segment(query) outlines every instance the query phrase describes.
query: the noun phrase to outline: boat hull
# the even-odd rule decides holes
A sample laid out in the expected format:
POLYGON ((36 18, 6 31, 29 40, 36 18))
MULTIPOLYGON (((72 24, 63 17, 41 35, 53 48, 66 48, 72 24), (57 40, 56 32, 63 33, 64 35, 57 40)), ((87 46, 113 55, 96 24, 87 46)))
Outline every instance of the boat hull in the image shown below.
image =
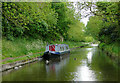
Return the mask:
POLYGON ((45 51, 43 57, 42 55, 43 59, 48 60, 54 58, 60 58, 62 55, 62 57, 67 55, 71 52, 69 51, 60 52, 50 53, 48 50, 46 53, 45 51))

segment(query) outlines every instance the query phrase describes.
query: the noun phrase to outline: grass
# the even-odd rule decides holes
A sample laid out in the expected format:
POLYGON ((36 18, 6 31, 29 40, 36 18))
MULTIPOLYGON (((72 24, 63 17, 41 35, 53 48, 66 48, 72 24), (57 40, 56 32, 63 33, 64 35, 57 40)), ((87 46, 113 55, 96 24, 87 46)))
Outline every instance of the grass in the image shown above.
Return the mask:
MULTIPOLYGON (((46 44, 46 42, 43 43, 43 41, 38 39, 34 40, 30 39, 32 40, 20 39, 21 38, 14 40, 16 41, 10 41, 3 38, 2 41, 2 59, 11 58, 9 57, 13 58, 20 57, 18 60, 18 58, 15 60, 8 60, 5 62, 3 62, 3 64, 6 63, 15 62, 13 61, 20 60, 24 60, 28 58, 29 57, 21 57, 19 56, 30 55, 30 59, 31 58, 36 56, 30 54, 33 54, 39 52, 44 52, 46 44)), ((40 57, 40 54, 39 55, 40 57)))
POLYGON ((22 57, 11 60, 8 60, 1 63, 4 64, 5 64, 14 62, 24 60, 26 60, 38 57, 39 56, 43 55, 43 53, 37 53, 39 54, 35 54, 22 57))
POLYGON ((45 50, 46 42, 43 43, 43 41, 36 39, 38 40, 29 40, 17 39, 14 41, 10 41, 3 39, 2 42, 2 52, 3 58, 2 59, 6 58, 7 57, 17 57, 25 55, 28 55, 32 53, 41 52, 45 50))
MULTIPOLYGON (((2 62, 3 64, 10 63, 17 61, 26 60, 28 59, 37 57, 43 55, 44 50, 45 52, 45 47, 47 44, 47 42, 43 42, 42 40, 38 39, 31 39, 27 40, 25 39, 21 39, 19 38, 13 41, 10 41, 3 38, 2 41, 2 59, 10 58, 14 58, 16 59, 5 60, 7 61, 2 62), (39 54, 34 54, 35 52, 36 53, 37 53, 39 54), (20 57, 20 56, 24 56, 25 57, 20 57), (40 53, 37 52, 43 52, 41 53, 40 53), (17 57, 19 57, 19 58, 15 58, 17 57)), ((58 41, 57 41, 51 41, 52 44, 68 44, 70 49, 71 48, 72 48, 84 45, 82 42, 65 41, 64 42, 58 41)))
POLYGON ((118 56, 118 54, 120 51, 119 47, 117 43, 106 45, 108 44, 102 43, 98 46, 100 46, 100 48, 102 48, 106 51, 112 53, 116 54, 114 55, 117 56, 118 56))

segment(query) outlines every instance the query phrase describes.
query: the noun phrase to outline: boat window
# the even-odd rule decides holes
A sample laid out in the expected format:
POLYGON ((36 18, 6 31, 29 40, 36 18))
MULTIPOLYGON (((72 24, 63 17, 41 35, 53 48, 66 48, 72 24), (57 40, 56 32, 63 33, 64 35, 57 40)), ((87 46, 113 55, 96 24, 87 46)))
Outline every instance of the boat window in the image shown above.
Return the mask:
POLYGON ((66 46, 66 50, 68 50, 68 46, 66 46))
POLYGON ((64 52, 64 48, 63 46, 63 50, 64 52))
POLYGON ((60 51, 62 51, 62 48, 60 46, 60 51))

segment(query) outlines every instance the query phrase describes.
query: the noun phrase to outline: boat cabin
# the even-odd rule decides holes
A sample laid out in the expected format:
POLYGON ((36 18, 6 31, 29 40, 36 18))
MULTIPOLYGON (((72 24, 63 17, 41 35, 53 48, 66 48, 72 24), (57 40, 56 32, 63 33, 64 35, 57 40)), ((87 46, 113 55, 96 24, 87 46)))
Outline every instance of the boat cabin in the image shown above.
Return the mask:
POLYGON ((64 44, 57 44, 53 45, 47 45, 46 47, 46 51, 50 51, 59 52, 68 51, 69 49, 68 45, 64 44))

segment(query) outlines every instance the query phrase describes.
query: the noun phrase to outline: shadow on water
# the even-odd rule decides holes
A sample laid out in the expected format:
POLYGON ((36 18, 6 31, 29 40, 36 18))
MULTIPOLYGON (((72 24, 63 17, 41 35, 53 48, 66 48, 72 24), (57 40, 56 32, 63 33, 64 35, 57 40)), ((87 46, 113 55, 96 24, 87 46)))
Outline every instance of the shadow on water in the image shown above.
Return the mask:
POLYGON ((107 55, 100 50, 98 49, 97 45, 93 45, 95 46, 87 46, 89 47, 75 49, 71 51, 70 55, 64 58, 57 60, 51 60, 48 65, 47 63, 46 65, 45 61, 39 61, 26 65, 21 68, 17 70, 12 71, 8 73, 3 72, 3 81, 117 81, 118 79, 118 66, 114 63, 113 62, 107 55))

